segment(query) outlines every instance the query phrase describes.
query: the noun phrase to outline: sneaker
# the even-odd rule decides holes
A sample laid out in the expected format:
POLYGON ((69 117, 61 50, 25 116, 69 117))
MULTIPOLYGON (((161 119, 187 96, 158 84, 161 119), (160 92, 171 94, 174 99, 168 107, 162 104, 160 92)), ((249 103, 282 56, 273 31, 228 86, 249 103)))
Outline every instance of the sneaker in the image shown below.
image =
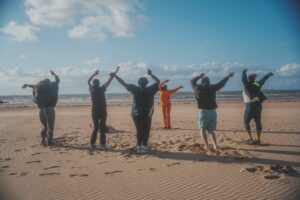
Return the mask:
POLYGON ((148 153, 149 151, 149 147, 144 145, 142 145, 141 148, 142 149, 144 153, 148 153))
POLYGON ((259 140, 257 140, 253 143, 255 143, 255 145, 261 145, 261 141, 259 140))
POLYGON ((105 151, 106 149, 106 145, 102 144, 100 144, 99 150, 101 151, 105 151))
POLYGON ((252 140, 254 139, 249 139, 248 141, 247 139, 247 144, 252 145, 254 145, 256 143, 252 140))
POLYGON ((89 150, 92 151, 96 150, 96 145, 95 144, 91 144, 89 147, 89 150))
POLYGON ((137 154, 141 154, 141 149, 142 151, 141 146, 137 146, 136 151, 137 154))

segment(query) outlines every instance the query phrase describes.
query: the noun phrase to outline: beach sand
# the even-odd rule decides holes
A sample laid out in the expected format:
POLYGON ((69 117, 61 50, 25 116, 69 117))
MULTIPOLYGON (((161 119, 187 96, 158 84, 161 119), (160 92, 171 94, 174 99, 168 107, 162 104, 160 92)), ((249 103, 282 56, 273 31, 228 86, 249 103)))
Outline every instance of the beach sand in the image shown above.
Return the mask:
POLYGON ((159 105, 156 105, 152 126, 150 141, 151 151, 149 155, 136 155, 134 151, 136 134, 130 114, 130 105, 113 105, 108 107, 108 124, 113 126, 118 132, 107 134, 108 150, 89 153, 88 148, 91 133, 88 128, 91 119, 90 106, 60 106, 56 108, 55 146, 50 147, 40 147, 40 125, 37 107, 0 107, 0 199, 24 200, 57 199, 69 200, 84 199, 188 199, 300 199, 300 177, 298 172, 284 173, 279 170, 269 170, 271 164, 289 165, 300 173, 300 102, 265 102, 263 109, 263 130, 261 146, 252 146, 245 144, 246 134, 243 130, 243 115, 244 107, 243 103, 219 103, 218 114, 218 126, 217 137, 221 150, 217 153, 203 150, 202 142, 196 124, 196 118, 197 108, 195 103, 177 103, 172 106, 172 130, 162 130, 162 118, 159 105))

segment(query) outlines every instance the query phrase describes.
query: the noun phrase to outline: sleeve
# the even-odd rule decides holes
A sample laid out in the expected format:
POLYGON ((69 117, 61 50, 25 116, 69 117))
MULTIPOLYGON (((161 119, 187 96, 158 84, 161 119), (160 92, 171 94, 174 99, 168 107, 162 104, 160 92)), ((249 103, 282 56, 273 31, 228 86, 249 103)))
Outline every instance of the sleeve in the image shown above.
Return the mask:
POLYGON ((177 88, 170 90, 170 94, 173 94, 177 92, 180 88, 178 86, 177 88))
POLYGON ((102 85, 101 88, 105 93, 107 88, 105 85, 102 85))
POLYGON ((260 80, 258 82, 261 88, 265 83, 265 81, 271 76, 268 74, 266 75, 260 80))
POLYGON ((197 90, 197 81, 201 78, 198 76, 196 77, 192 79, 191 79, 190 83, 192 88, 194 89, 192 90, 197 90))
POLYGON ((126 84, 125 87, 129 92, 134 93, 136 92, 136 88, 138 87, 133 84, 126 84))
POLYGON ((150 86, 149 87, 150 91, 151 89, 152 94, 155 94, 158 90, 159 92, 159 83, 155 83, 150 86))
POLYGON ((212 88, 216 91, 217 91, 224 87, 227 82, 229 79, 230 78, 226 77, 225 78, 221 80, 221 81, 216 84, 212 85, 212 88))
POLYGON ((57 84, 58 85, 60 81, 59 77, 56 75, 55 77, 55 81, 57 84))
POLYGON ((247 88, 249 84, 247 79, 247 75, 245 69, 242 73, 242 80, 244 87, 246 87, 247 88))

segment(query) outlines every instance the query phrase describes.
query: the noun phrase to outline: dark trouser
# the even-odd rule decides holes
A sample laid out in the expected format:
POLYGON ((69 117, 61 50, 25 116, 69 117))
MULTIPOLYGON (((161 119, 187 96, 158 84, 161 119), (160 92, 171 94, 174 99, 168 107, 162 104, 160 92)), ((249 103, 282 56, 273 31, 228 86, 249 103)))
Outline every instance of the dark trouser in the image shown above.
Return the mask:
POLYGON ((256 126, 256 128, 257 132, 261 132, 262 128, 261 119, 262 106, 260 102, 253 102, 249 103, 246 103, 246 107, 244 115, 244 124, 245 130, 250 131, 251 131, 250 126, 250 122, 253 118, 254 119, 256 126))
POLYGON ((52 142, 51 141, 53 137, 55 121, 55 112, 54 107, 45 107, 40 109, 39 114, 40 120, 43 126, 42 130, 41 131, 41 135, 42 139, 45 139, 47 136, 48 141, 52 142))
POLYGON ((147 114, 143 114, 133 117, 133 120, 135 124, 137 133, 137 140, 138 146, 144 145, 147 146, 148 144, 149 137, 150 133, 152 117, 147 114))
POLYGON ((106 126, 107 112, 105 109, 104 111, 98 110, 92 110, 92 118, 94 126, 94 128, 92 134, 91 141, 91 145, 95 145, 96 140, 97 138, 97 134, 100 128, 100 144, 102 145, 106 145, 106 134, 105 136, 106 130, 106 126))

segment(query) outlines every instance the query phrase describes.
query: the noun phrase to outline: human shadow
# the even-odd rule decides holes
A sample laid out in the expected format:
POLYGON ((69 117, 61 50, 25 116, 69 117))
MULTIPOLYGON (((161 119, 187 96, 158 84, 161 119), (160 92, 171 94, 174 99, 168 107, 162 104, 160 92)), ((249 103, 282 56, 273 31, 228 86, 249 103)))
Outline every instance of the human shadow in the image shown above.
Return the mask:
POLYGON ((282 154, 287 155, 291 155, 300 156, 300 152, 294 151, 289 151, 277 150, 261 149, 239 149, 241 150, 248 151, 252 151, 266 153, 282 154))
MULTIPOLYGON (((278 134, 299 134, 300 136, 300 132, 298 131, 263 131, 263 133, 278 134)), ((233 133, 240 132, 244 132, 246 133, 247 131, 240 129, 219 129, 216 131, 229 132, 235 132, 233 133)))
POLYGON ((214 162, 229 163, 241 163, 264 164, 268 164, 268 165, 276 163, 276 164, 293 166, 294 167, 300 167, 300 162, 288 161, 272 159, 261 158, 251 157, 245 157, 241 160, 239 157, 233 156, 229 157, 225 157, 217 155, 208 155, 204 153, 197 153, 177 152, 159 151, 155 151, 150 155, 156 157, 163 159, 168 159, 188 161, 214 162))

